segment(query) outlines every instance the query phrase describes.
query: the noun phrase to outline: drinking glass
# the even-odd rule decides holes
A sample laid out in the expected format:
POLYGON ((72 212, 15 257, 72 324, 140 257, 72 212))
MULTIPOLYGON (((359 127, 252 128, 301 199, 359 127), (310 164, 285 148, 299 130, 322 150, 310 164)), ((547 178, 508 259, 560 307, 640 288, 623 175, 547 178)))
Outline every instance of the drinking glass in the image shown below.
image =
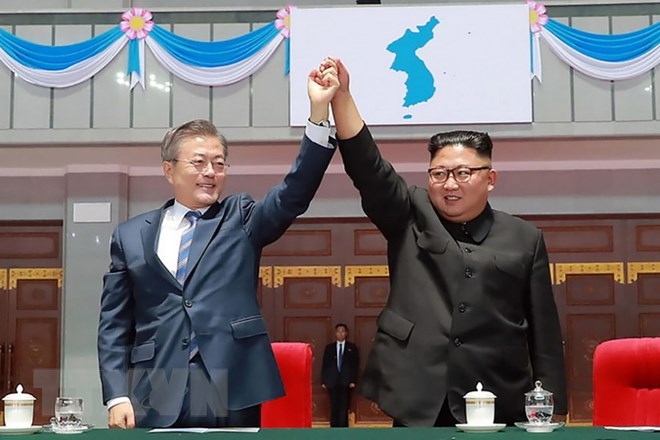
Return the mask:
POLYGON ((530 423, 535 424, 550 424, 553 415, 554 405, 553 393, 543 389, 540 381, 536 381, 534 389, 527 393, 525 393, 525 409, 527 417, 530 423))
POLYGON ((83 399, 76 397, 56 397, 54 424, 63 429, 74 429, 79 427, 82 425, 83 403, 83 399))

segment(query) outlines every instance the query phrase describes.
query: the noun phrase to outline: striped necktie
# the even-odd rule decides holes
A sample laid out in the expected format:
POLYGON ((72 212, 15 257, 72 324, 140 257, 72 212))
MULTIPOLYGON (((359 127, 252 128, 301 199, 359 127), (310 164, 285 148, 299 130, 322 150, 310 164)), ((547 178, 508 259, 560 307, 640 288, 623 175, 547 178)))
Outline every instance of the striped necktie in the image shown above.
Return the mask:
MULTIPOLYGON (((190 226, 183 234, 181 238, 176 274, 176 278, 183 287, 187 275, 186 270, 188 259, 196 225, 201 215, 198 211, 188 211, 184 217, 190 222, 190 226)), ((197 354, 199 350, 196 339, 196 335, 193 329, 190 334, 189 353, 189 359, 191 359, 197 354)))

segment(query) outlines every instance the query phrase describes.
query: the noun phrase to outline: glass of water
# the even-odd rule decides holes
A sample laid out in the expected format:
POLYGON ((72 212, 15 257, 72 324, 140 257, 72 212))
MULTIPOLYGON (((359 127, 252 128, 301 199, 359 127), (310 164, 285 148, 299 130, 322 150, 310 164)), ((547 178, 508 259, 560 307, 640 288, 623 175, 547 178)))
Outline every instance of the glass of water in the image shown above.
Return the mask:
POLYGON ((525 393, 525 409, 527 417, 530 423, 535 424, 549 424, 552 419, 554 408, 554 404, 553 393, 543 389, 541 381, 536 381, 534 389, 527 393, 525 393))
POLYGON ((55 416, 53 421, 56 426, 61 429, 74 429, 78 428, 82 425, 83 403, 83 399, 78 397, 57 397, 55 405, 55 416))

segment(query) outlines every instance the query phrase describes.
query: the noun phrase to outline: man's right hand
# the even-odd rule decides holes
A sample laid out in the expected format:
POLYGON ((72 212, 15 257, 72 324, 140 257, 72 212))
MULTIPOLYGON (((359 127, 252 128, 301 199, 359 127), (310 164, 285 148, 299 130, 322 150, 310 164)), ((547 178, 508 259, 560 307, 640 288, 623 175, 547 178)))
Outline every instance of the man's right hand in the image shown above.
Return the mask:
POLYGON ((331 102, 337 136, 338 139, 349 139, 357 135, 363 127, 364 123, 351 94, 349 88, 350 76, 347 68, 339 58, 328 57, 322 64, 323 67, 327 67, 336 73, 336 77, 339 83, 338 87, 333 96, 331 102))
POLYGON ((328 57, 329 61, 327 64, 335 68, 336 69, 339 82, 339 88, 335 94, 335 98, 342 98, 342 94, 346 95, 350 95, 349 84, 350 80, 350 76, 348 70, 339 58, 328 57))
POLYGON ((135 428, 135 420, 134 411, 131 402, 124 402, 111 407, 108 411, 108 428, 130 429, 135 428))

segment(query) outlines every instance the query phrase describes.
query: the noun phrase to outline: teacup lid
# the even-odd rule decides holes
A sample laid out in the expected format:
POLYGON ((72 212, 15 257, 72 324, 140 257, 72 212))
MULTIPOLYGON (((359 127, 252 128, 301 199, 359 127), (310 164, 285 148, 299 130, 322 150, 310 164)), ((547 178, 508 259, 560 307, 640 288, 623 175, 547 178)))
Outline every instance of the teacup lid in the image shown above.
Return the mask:
POLYGON ((528 396, 533 396, 538 399, 546 396, 550 396, 554 394, 553 393, 549 391, 542 388, 542 382, 538 380, 536 380, 534 385, 536 385, 534 389, 524 394, 528 396))
POLYGON ((487 391, 483 391, 483 387, 481 383, 482 382, 478 382, 476 387, 476 391, 471 391, 466 394, 465 394, 464 398, 467 399, 475 399, 496 398, 496 396, 491 392, 487 391))
POLYGON ((16 388, 17 393, 12 393, 5 396, 2 400, 5 401, 33 401, 37 399, 29 393, 23 393, 23 386, 19 383, 16 388))

